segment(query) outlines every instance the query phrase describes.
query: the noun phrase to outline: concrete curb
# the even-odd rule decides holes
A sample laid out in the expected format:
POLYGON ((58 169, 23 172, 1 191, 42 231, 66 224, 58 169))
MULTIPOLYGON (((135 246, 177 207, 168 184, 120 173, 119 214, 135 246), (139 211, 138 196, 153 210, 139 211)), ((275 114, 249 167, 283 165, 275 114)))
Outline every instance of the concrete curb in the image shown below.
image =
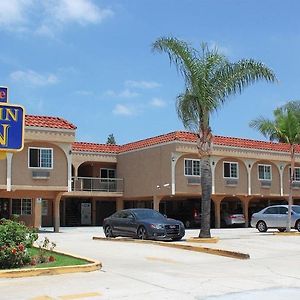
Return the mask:
POLYGON ((93 240, 111 241, 116 242, 128 242, 137 243, 152 244, 161 246, 166 247, 179 249, 205 253, 233 258, 238 259, 250 259, 250 255, 245 253, 238 252, 220 249, 209 248, 207 247, 189 245, 173 243, 171 242, 166 242, 147 240, 138 240, 127 238, 109 238, 97 237, 93 237, 93 240))
POLYGON ((274 232, 273 235, 289 236, 300 236, 300 232, 296 231, 298 232, 274 232))
POLYGON ((96 260, 92 260, 92 259, 79 256, 64 252, 58 251, 53 251, 53 252, 85 260, 90 263, 83 265, 65 266, 59 267, 37 268, 12 269, 6 270, 0 270, 0 278, 16 278, 46 275, 56 275, 69 273, 84 272, 89 272, 99 270, 102 268, 102 263, 96 260))
POLYGON ((193 237, 191 238, 190 238, 186 240, 187 242, 200 243, 218 243, 220 239, 217 237, 205 238, 193 237))

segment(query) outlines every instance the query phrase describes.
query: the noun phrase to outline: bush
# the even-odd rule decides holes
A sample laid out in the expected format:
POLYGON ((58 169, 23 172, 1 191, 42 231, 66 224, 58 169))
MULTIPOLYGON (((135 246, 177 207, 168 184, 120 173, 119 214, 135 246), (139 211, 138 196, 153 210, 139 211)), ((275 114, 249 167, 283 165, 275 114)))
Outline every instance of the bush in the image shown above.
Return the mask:
POLYGON ((27 248, 32 246, 35 240, 37 240, 38 236, 35 230, 31 228, 26 227, 25 225, 15 221, 3 219, 1 219, 0 226, 0 269, 19 267, 29 263, 31 259, 28 253, 27 248))

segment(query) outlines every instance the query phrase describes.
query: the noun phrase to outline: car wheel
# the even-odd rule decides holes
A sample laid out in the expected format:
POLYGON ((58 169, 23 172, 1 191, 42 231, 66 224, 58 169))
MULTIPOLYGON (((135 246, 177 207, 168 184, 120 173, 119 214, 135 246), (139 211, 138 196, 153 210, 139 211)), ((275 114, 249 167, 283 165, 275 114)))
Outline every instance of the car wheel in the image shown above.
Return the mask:
POLYGON ((137 233, 137 237, 142 240, 147 239, 147 232, 145 227, 141 226, 140 228, 139 226, 137 233))
POLYGON ((300 233, 300 221, 299 219, 296 223, 295 227, 300 233))
POLYGON ((265 222, 263 221, 259 221, 257 224, 257 228, 259 232, 266 232, 268 228, 267 227, 265 222))
POLYGON ((172 238, 172 241, 179 241, 183 238, 181 237, 175 237, 177 238, 172 238))
POLYGON ((281 232, 285 232, 286 230, 286 228, 278 228, 278 231, 281 232))
POLYGON ((188 220, 186 220, 185 223, 185 228, 190 228, 191 226, 191 222, 188 220))
POLYGON ((107 226, 106 225, 105 230, 104 232, 106 237, 109 238, 113 238, 114 237, 111 226, 107 226))

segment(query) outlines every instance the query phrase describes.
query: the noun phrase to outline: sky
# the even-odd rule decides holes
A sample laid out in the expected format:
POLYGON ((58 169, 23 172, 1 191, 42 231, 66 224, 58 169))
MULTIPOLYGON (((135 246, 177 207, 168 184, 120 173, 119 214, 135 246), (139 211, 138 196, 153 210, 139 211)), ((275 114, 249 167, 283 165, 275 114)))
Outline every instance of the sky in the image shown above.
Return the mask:
POLYGON ((248 126, 251 120, 260 116, 272 118, 272 110, 290 100, 300 100, 300 1, 296 0, 137 0, 0 0, 0 32, 2 39, 0 50, 0 85, 9 86, 9 103, 24 105, 27 114, 53 116, 64 118, 77 126, 76 141, 106 143, 109 134, 113 134, 118 145, 170 132, 185 129, 177 116, 175 104, 177 95, 184 91, 184 81, 174 66, 170 65, 167 55, 153 52, 150 45, 158 38, 172 36, 188 42, 197 49, 203 41, 211 47, 216 47, 232 62, 245 58, 250 58, 263 62, 274 71, 278 79, 276 84, 261 82, 246 88, 241 95, 232 96, 212 117, 211 124, 214 134, 263 140, 264 136, 248 126))

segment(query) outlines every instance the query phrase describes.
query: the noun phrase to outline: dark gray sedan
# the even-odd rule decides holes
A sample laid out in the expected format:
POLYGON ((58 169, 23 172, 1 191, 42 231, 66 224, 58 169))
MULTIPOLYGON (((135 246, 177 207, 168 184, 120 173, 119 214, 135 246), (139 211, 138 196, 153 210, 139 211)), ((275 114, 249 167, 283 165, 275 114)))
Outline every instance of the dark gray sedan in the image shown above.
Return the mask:
POLYGON ((115 237, 119 236, 128 237, 132 237, 142 239, 171 240, 180 240, 185 234, 185 229, 183 223, 177 220, 167 218, 156 210, 150 209, 126 209, 115 213, 104 220, 103 225, 104 232, 106 237, 115 237))
MULTIPOLYGON (((282 232, 286 229, 288 221, 288 205, 274 205, 265 208, 258 212, 253 214, 251 220, 251 226, 257 228, 261 232, 266 232, 270 228, 276 228, 282 232)), ((296 205, 291 205, 291 227, 296 229, 300 232, 300 206, 296 205)))

